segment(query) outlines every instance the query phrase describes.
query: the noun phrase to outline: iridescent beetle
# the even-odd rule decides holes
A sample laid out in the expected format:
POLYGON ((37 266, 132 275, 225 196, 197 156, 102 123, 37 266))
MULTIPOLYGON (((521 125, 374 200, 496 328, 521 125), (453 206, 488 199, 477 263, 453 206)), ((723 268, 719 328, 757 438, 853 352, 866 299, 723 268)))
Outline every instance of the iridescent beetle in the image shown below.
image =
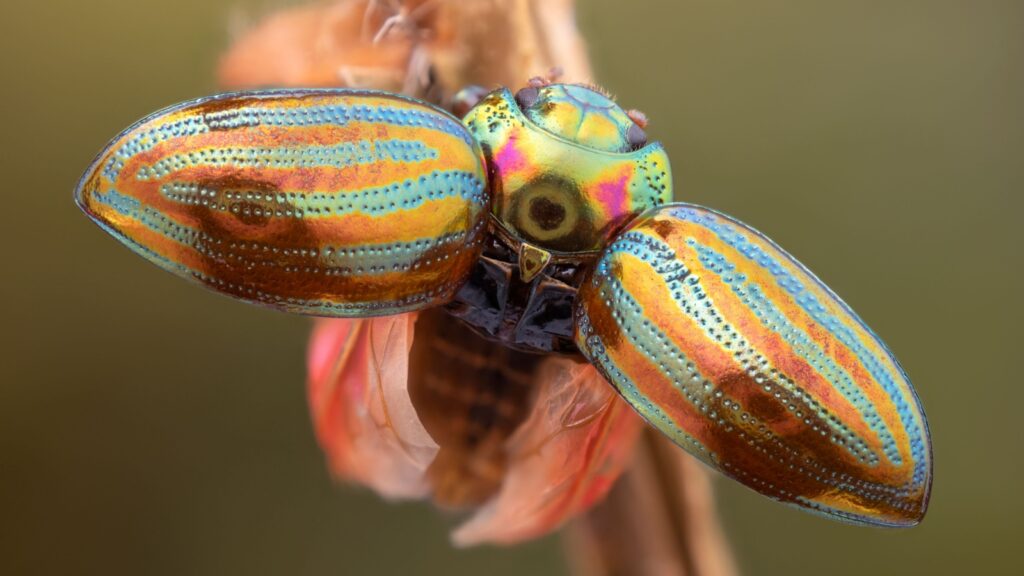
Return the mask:
POLYGON ((931 449, 925 416, 906 375, 883 343, 840 299, 791 256, 754 229, 722 214, 691 204, 673 203, 669 160, 661 144, 647 142, 642 117, 625 111, 594 87, 536 81, 519 91, 464 92, 477 100, 461 121, 431 104, 388 93, 339 89, 264 91, 225 94, 179 104, 143 119, 112 140, 87 171, 75 191, 76 202, 93 220, 133 250, 163 268, 235 298, 294 313, 323 316, 366 317, 442 307, 484 337, 522 351, 584 355, 631 406, 655 428, 708 465, 773 499, 855 524, 914 526, 925 514, 931 482, 931 449))

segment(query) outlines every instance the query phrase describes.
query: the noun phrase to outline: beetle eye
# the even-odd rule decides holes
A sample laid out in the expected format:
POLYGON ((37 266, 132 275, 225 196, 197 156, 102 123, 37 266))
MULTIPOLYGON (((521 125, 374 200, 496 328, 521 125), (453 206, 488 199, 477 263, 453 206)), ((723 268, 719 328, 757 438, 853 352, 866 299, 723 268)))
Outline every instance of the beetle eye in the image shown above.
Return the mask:
POLYGON ((634 151, 641 148, 647 144, 647 136, 644 130, 638 124, 633 124, 627 129, 626 138, 628 143, 634 151))
POLYGON ((515 96, 517 102, 523 110, 527 109, 534 105, 539 97, 539 89, 536 87, 528 87, 520 90, 515 96))

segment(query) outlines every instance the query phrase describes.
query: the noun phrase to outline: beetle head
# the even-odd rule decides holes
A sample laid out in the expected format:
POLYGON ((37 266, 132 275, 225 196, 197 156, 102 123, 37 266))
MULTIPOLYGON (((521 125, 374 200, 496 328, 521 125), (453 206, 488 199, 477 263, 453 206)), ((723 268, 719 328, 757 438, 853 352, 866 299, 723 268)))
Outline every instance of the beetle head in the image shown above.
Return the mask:
POLYGON ((628 114, 599 88, 572 84, 549 84, 542 86, 529 86, 518 91, 515 98, 525 116, 539 127, 555 135, 588 147, 609 152, 627 152, 641 148, 647 143, 646 133, 628 114))

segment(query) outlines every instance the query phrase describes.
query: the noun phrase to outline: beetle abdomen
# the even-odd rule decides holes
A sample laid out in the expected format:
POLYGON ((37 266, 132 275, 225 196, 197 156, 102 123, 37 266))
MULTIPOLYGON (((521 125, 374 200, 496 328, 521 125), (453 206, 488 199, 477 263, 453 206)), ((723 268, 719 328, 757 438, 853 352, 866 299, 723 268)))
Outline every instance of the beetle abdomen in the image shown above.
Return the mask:
POLYGON ((388 94, 339 90, 310 91, 276 91, 230 94, 180 104, 143 120, 112 141, 86 173, 76 191, 76 202, 99 224, 139 254, 170 271, 237 298, 293 312, 330 316, 367 316, 409 311, 443 303, 458 289, 481 250, 489 204, 480 150, 460 121, 422 102, 388 94))
POLYGON ((577 301, 577 345, 629 402, 659 430, 710 465, 771 498, 853 522, 899 526, 915 524, 924 515, 930 483, 931 453, 925 417, 908 379, 887 348, 840 299, 795 260, 755 230, 709 210, 689 205, 671 205, 642 215, 605 250, 590 278, 582 283, 577 301))

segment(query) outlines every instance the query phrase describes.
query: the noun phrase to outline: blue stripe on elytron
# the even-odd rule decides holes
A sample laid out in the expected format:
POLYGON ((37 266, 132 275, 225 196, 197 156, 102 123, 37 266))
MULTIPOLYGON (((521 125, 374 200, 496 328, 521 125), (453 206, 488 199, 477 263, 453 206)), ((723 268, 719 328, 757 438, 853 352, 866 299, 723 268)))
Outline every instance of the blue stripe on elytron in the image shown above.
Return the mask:
MULTIPOLYGON (((826 309, 802 284, 760 247, 749 242, 742 234, 731 229, 730 225, 719 223, 719 218, 762 237, 760 233, 745 225, 710 210, 685 206, 671 207, 668 213, 673 217, 700 225, 714 232, 721 239, 753 262, 772 273, 779 285, 784 288, 805 311, 852 351, 893 400, 902 423, 907 431, 914 465, 913 482, 917 484, 923 483, 927 473, 925 467, 928 458, 924 444, 923 433, 904 398, 891 373, 885 369, 874 355, 867 351, 854 332, 837 318, 827 313, 826 309)), ((875 335, 852 310, 835 297, 853 319, 870 335, 875 335)), ((829 295, 831 290, 819 282, 820 287, 829 295)), ((882 350, 887 351, 886 347, 878 340, 882 350)), ((783 251, 768 240, 769 245, 783 251)))
MULTIPOLYGON (((766 360, 734 327, 727 323, 722 315, 714 306, 713 299, 702 289, 697 275, 692 275, 672 247, 652 236, 637 232, 628 232, 621 235, 613 245, 621 250, 626 251, 652 266, 662 278, 673 297, 680 314, 693 318, 708 338, 722 344, 725 339, 710 326, 717 326, 740 343, 729 348, 736 353, 748 352, 755 355, 764 362, 762 369, 770 367, 766 360)), ((830 427, 835 435, 855 438, 876 461, 878 457, 866 449, 866 444, 842 423, 835 420, 819 406, 813 405, 813 399, 798 389, 794 389, 785 382, 775 383, 785 389, 821 419, 822 423, 830 427)), ((854 445, 843 441, 842 446, 856 458, 863 459, 854 445)))
MULTIPOLYGON (((812 513, 818 516, 856 525, 901 527, 905 524, 887 522, 880 518, 857 514, 841 510, 803 497, 798 495, 795 502, 782 501, 783 504, 812 513)), ((913 509, 910 505, 900 502, 890 501, 889 505, 895 508, 906 510, 913 509)))
MULTIPOLYGON (((457 137, 472 147, 476 147, 476 142, 459 120, 439 110, 401 109, 394 106, 371 106, 364 104, 350 105, 337 104, 290 108, 261 108, 257 106, 247 106, 179 119, 171 124, 162 124, 137 134, 123 144, 113 155, 103 171, 104 176, 113 180, 117 178, 126 160, 168 139, 205 133, 213 129, 230 129, 234 125, 251 127, 262 124, 274 126, 313 126, 327 124, 343 126, 353 121, 404 126, 428 127, 457 137)), ((306 97, 375 96, 397 100, 409 104, 430 106, 414 99, 379 91, 335 89, 309 90, 290 90, 286 89, 228 93, 186 101, 158 111, 140 120, 121 132, 122 136, 132 132, 145 123, 189 108, 213 102, 241 98, 253 98, 271 103, 282 99, 306 97)))
MULTIPOLYGON (((163 124, 137 134, 123 144, 111 157, 103 171, 103 176, 113 181, 117 179, 127 160, 142 152, 147 151, 159 143, 171 138, 195 135, 208 132, 209 128, 200 116, 181 119, 172 124, 163 124)), ((172 112, 167 110, 155 114, 137 123, 123 133, 129 133, 137 126, 162 114, 172 112)))
POLYGON ((688 238, 687 243, 696 250, 703 265, 722 279, 739 299, 759 318, 764 326, 777 334, 790 345, 793 350, 820 374, 837 387, 840 392, 857 410, 861 416, 880 437, 886 455, 897 467, 903 464, 894 438, 875 408, 845 369, 834 362, 804 331, 793 325, 783 313, 779 311, 755 283, 746 281, 746 276, 735 272, 735 265, 724 256, 711 248, 698 243, 694 238, 688 238))
MULTIPOLYGON (((588 357, 595 366, 604 373, 607 380, 615 384, 616 389, 641 416, 664 433, 670 436, 673 441, 686 449, 691 454, 710 466, 718 468, 716 455, 710 451, 702 443, 682 429, 678 424, 647 397, 640 392, 633 381, 624 373, 610 357, 601 338, 594 333, 586 337, 585 344, 588 351, 588 357)), ((589 327, 589 319, 584 312, 581 325, 589 327)))
MULTIPOLYGON (((647 351, 653 348, 649 340, 642 343, 628 327, 641 326, 654 335, 654 339, 667 349, 666 355, 670 358, 680 358, 684 363, 687 357, 662 333, 655 328, 645 316, 634 314, 635 318, 623 318, 624 314, 617 308, 612 315, 633 344, 651 360, 674 382, 678 383, 679 379, 670 371, 660 356, 655 357, 647 351)), ((816 474, 808 470, 804 475, 838 490, 861 494, 867 494, 866 490, 889 494, 904 494, 903 490, 887 485, 861 480, 856 485, 846 482, 843 475, 816 474)), ((612 289, 612 294, 602 294, 602 299, 611 302, 625 303, 629 310, 636 310, 640 306, 618 282, 616 278, 608 273, 612 269, 608 260, 614 258, 617 247, 613 244, 599 262, 595 277, 604 277, 607 282, 617 284, 612 289)), ((676 259, 675 252, 666 245, 660 251, 673 260, 660 267, 649 260, 642 260, 661 274, 675 271, 678 278, 692 278, 683 263, 676 259)), ((807 464, 827 472, 828 468, 810 459, 804 459, 783 444, 770 432, 765 432, 768 440, 775 444, 791 457, 799 457, 801 467, 807 464)), ((580 326, 582 335, 589 333, 589 320, 584 313, 580 326)), ((764 424, 748 413, 744 412, 751 426, 760 427, 764 424)), ((640 395, 630 379, 633 395, 622 393, 628 399, 635 398, 647 399, 640 395)), ((627 376, 616 368, 616 373, 626 382, 627 376)), ((708 382, 702 379, 706 390, 713 391, 708 382)), ((740 407, 739 401, 726 400, 733 403, 730 407, 740 407)), ((600 342, 599 338, 595 335, 586 340, 600 342)), ((629 234, 636 233, 627 233, 617 239, 616 243, 629 234)), ((619 250, 626 251, 640 258, 635 252, 627 250, 619 250)), ((589 357, 593 360, 598 357, 591 353, 589 357)), ((653 424, 657 421, 648 418, 653 424)), ((667 422, 673 422, 665 416, 667 422)), ((632 241, 627 241, 622 244, 627 244, 632 241)))
MULTIPOLYGON (((345 276, 352 274, 361 276, 381 274, 409 269, 414 266, 417 260, 433 248, 447 244, 464 241, 466 235, 473 231, 460 231, 433 238, 423 238, 411 241, 352 246, 295 248, 291 250, 267 246, 273 249, 273 254, 287 258, 291 255, 304 255, 315 251, 327 259, 318 266, 323 273, 345 276)), ((105 193, 95 192, 94 196, 98 204, 107 204, 119 213, 180 244, 188 246, 202 254, 224 257, 223 248, 212 248, 218 241, 204 232, 177 223, 158 210, 141 204, 137 199, 123 195, 112 189, 105 193)), ((171 261, 146 247, 133 241, 132 246, 150 255, 175 270, 194 271, 179 263, 171 261)), ((261 249, 265 246, 253 242, 238 247, 237 257, 241 258, 252 252, 259 256, 270 253, 261 249)), ((111 232, 118 238, 128 239, 119 232, 111 232)))
POLYGON ((387 140, 364 140, 353 142, 341 142, 330 145, 290 146, 250 146, 208 147, 162 157, 151 165, 141 166, 136 174, 137 179, 143 181, 164 177, 175 171, 196 167, 265 168, 284 169, 329 167, 342 168, 360 164, 369 164, 381 162, 393 162, 405 164, 433 160, 439 157, 437 150, 429 148, 419 141, 391 139, 387 140))
MULTIPOLYGON (((115 238, 126 244, 132 251, 164 269, 173 272, 179 271, 188 274, 192 271, 182 264, 171 260, 156 252, 150 248, 135 241, 115 228, 111 227, 101 219, 93 219, 102 229, 115 238)), ((137 199, 123 195, 114 190, 110 190, 107 194, 95 192, 94 196, 98 203, 110 205, 117 212, 138 222, 141 204, 137 199)))
MULTIPOLYGON (((344 126, 352 122, 359 122, 431 128, 458 137, 471 144, 475 141, 469 136, 467 131, 455 118, 427 110, 402 108, 394 106, 373 106, 366 104, 347 105, 343 104, 290 107, 269 107, 247 106, 205 114, 203 118, 210 129, 230 129, 240 127, 269 126, 297 127, 332 125, 344 126)), ((329 92, 322 95, 331 97, 329 92)), ((267 101, 274 102, 274 98, 267 101)))
POLYGON ((372 217, 382 217, 398 211, 414 209, 427 202, 453 197, 463 198, 482 207, 488 202, 483 183, 473 173, 455 170, 439 171, 387 185, 349 191, 327 192, 268 192, 256 190, 219 190, 185 182, 172 182, 161 187, 161 191, 167 199, 186 204, 201 204, 212 209, 238 211, 240 202, 246 202, 248 210, 260 210, 259 217, 331 218, 359 212, 372 217), (257 206, 251 206, 252 202, 263 203, 257 206))
POLYGON ((642 311, 640 304, 632 297, 619 280, 609 276, 606 281, 611 293, 601 295, 616 302, 616 321, 634 347, 654 363, 673 383, 678 390, 697 410, 707 414, 709 409, 708 396, 714 393, 715 389, 709 380, 701 373, 687 356, 673 344, 670 338, 654 325, 642 311))

